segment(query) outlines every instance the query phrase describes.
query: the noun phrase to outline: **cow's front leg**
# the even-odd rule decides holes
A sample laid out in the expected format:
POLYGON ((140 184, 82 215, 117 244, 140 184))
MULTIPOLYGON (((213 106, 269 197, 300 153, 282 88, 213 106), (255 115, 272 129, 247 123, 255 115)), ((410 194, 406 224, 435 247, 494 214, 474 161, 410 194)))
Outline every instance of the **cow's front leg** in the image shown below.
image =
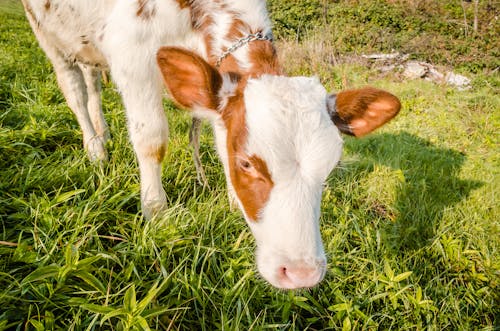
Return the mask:
POLYGON ((197 179, 200 184, 205 187, 209 186, 203 167, 200 156, 199 147, 200 149, 200 137, 202 125, 202 120, 193 116, 191 127, 189 133, 189 138, 190 144, 193 149, 193 159, 196 169, 197 179))
POLYGON ((168 127, 166 119, 162 109, 159 111, 148 111, 142 116, 129 115, 129 129, 130 135, 137 157, 140 170, 141 188, 141 203, 144 216, 149 219, 153 217, 163 210, 166 206, 166 196, 162 186, 161 179, 162 162, 166 153, 168 138, 168 127))
POLYGON ((149 219, 153 217, 164 209, 166 205, 166 195, 161 182, 162 163, 167 149, 168 137, 168 125, 162 104, 162 96, 163 90, 161 80, 153 61, 142 60, 131 63, 142 63, 138 65, 118 66, 118 60, 110 67, 113 77, 121 92, 127 115, 129 135, 135 151, 140 169, 141 191, 141 203, 144 216, 149 219))

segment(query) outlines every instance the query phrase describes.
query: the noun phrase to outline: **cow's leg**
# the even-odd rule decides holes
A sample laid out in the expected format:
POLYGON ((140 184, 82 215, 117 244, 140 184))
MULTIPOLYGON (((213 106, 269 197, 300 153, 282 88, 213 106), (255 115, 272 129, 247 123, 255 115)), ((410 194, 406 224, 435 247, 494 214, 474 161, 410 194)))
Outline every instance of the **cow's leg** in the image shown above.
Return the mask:
POLYGON ((82 72, 78 65, 67 60, 63 55, 46 37, 44 33, 38 26, 33 17, 27 11, 27 16, 41 47, 45 52, 52 64, 57 78, 58 83, 64 95, 68 105, 75 115, 83 133, 83 145, 89 157, 92 161, 106 160, 107 155, 103 140, 96 134, 87 109, 88 96, 87 89, 82 72))
MULTIPOLYGON (((121 77, 116 79, 119 86, 122 86, 121 90, 127 113, 129 134, 138 160, 140 170, 141 190, 141 202, 143 212, 146 218, 151 218, 165 207, 166 203, 166 196, 162 186, 161 179, 162 162, 166 152, 168 141, 168 123, 162 106, 161 97, 161 84, 158 80, 156 87, 152 82, 141 84, 131 84, 130 79, 127 79, 127 84, 120 84, 121 77)), ((131 76, 134 81, 138 76, 131 76)))
POLYGON ((107 158, 107 153, 105 148, 104 141, 96 132, 93 125, 87 109, 88 99, 87 90, 82 73, 78 65, 67 62, 59 53, 59 56, 50 56, 57 78, 60 87, 64 95, 69 106, 75 115, 78 122, 82 130, 83 136, 83 144, 88 156, 91 161, 105 161, 107 158))
POLYGON ((161 211, 166 205, 166 195, 162 187, 161 178, 162 162, 166 152, 168 140, 168 125, 162 104, 163 87, 159 72, 152 52, 146 52, 135 47, 119 52, 109 52, 111 68, 111 74, 120 91, 125 107, 127 116, 129 135, 136 154, 140 170, 142 210, 146 218, 150 219, 161 211))
POLYGON ((69 106, 75 115, 78 122, 82 130, 83 136, 83 144, 88 156, 91 161, 105 161, 107 157, 104 140, 96 133, 87 109, 88 100, 88 96, 86 87, 81 70, 77 65, 69 63, 63 60, 52 60, 53 65, 55 70, 58 82, 69 106))
POLYGON ((92 124, 97 135, 103 142, 105 144, 109 138, 109 130, 102 111, 101 96, 101 69, 83 64, 80 64, 80 68, 82 72, 87 89, 88 100, 87 101, 87 108, 92 124))
POLYGON ((189 132, 189 136, 190 144, 193 149, 193 159, 195 166, 197 175, 197 179, 200 184, 208 188, 208 182, 201 161, 199 151, 200 146, 200 142, 199 142, 202 124, 202 120, 198 118, 193 117, 191 127, 189 132))

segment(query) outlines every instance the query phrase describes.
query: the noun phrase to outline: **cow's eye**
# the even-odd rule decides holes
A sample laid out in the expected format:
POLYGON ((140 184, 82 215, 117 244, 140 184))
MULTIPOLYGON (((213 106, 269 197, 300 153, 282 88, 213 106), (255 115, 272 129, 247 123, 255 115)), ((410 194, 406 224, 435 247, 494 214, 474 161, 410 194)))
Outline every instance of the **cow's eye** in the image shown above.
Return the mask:
POLYGON ((238 160, 239 167, 244 171, 250 172, 253 168, 253 166, 252 164, 248 159, 244 159, 242 158, 238 160))

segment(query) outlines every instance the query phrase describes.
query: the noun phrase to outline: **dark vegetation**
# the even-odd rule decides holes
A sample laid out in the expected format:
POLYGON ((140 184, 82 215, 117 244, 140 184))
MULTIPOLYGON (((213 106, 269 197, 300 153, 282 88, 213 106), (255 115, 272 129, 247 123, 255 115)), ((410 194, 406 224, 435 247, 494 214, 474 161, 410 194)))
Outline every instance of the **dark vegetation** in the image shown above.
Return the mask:
POLYGON ((498 70, 500 63, 500 46, 499 42, 500 28, 500 4, 496 1, 479 1, 476 15, 473 1, 447 0, 270 0, 269 5, 275 26, 274 31, 278 38, 302 40, 313 34, 318 34, 332 42, 336 54, 384 52, 398 51, 410 54, 413 58, 439 64, 456 67, 469 72, 477 72, 498 70), (477 16, 477 28, 474 29, 474 16, 477 16))

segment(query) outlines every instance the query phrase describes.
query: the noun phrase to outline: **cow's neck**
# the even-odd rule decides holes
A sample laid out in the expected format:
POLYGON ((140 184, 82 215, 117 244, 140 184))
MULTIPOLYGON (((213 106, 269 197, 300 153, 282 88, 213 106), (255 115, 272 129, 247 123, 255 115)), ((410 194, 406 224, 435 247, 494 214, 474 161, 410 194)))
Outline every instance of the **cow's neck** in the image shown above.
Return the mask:
POLYGON ((235 1, 177 0, 182 9, 190 9, 192 28, 201 35, 207 60, 222 73, 231 73, 236 74, 244 79, 258 77, 264 74, 281 74, 282 70, 278 62, 276 52, 271 40, 253 40, 244 44, 220 59, 229 49, 245 38, 258 33, 267 38, 271 35, 271 25, 266 8, 266 1, 260 0, 235 1))
POLYGON ((224 73, 236 74, 245 79, 258 77, 265 74, 280 75, 283 73, 273 44, 271 40, 253 40, 243 46, 238 50, 240 54, 239 58, 231 53, 222 59, 219 58, 215 60, 215 64, 218 68, 219 72, 224 73), (242 52, 245 56, 241 56, 242 52), (242 57, 244 61, 241 60, 242 57))

